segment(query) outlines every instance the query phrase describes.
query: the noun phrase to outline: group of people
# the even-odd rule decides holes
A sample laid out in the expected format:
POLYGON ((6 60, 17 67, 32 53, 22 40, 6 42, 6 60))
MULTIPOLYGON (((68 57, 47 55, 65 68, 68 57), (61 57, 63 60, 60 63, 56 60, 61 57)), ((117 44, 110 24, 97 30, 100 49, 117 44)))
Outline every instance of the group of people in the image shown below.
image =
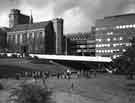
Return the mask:
POLYGON ((53 72, 55 73, 49 72, 36 71, 32 72, 34 71, 24 72, 16 73, 15 75, 17 80, 18 79, 25 77, 28 78, 40 79, 43 78, 47 79, 51 77, 54 77, 58 79, 70 79, 83 77, 90 78, 93 76, 96 77, 96 71, 93 71, 83 70, 71 72, 72 71, 68 70, 64 72, 53 72))

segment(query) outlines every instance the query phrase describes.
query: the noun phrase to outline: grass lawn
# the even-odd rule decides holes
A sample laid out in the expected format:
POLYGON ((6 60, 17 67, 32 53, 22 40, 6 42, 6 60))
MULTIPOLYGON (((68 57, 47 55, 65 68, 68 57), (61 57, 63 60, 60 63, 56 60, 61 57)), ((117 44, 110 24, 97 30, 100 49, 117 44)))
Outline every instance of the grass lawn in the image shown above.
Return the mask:
MULTIPOLYGON (((126 80, 125 76, 119 75, 101 74, 97 74, 97 77, 93 77, 89 79, 84 78, 67 80, 66 79, 62 79, 50 78, 46 81, 48 87, 53 91, 54 91, 53 97, 56 101, 56 103, 135 103, 135 80, 129 81, 131 80, 126 80), (73 87, 71 90, 71 86, 73 87), (73 86, 71 85, 74 84, 73 86)), ((47 61, 41 60, 31 60, 10 58, 10 59, 4 58, 6 59, 0 59, 0 73, 8 73, 22 71, 47 71, 54 72, 61 71, 65 71, 67 68, 61 65, 56 64, 52 64, 47 61)), ((0 90, 0 103, 7 103, 6 100, 8 99, 10 88, 14 87, 22 82, 24 80, 4 79, 0 79, 0 83, 2 83, 3 84, 5 89, 4 90, 0 90)), ((36 82, 39 83, 41 83, 41 81, 36 82)), ((30 81, 32 80, 27 80, 30 81)))
POLYGON ((19 59, 15 58, 4 58, 0 59, 0 75, 3 74, 10 74, 23 71, 41 71, 48 72, 46 71, 53 72, 62 72, 66 71, 67 68, 65 66, 53 64, 46 60, 42 60, 28 59, 23 59, 17 58, 19 59))
POLYGON ((83 79, 71 80, 72 81, 66 80, 55 80, 53 79, 49 81, 49 87, 52 88, 57 91, 61 91, 70 93, 77 95, 78 95, 85 98, 85 100, 90 101, 95 101, 91 103, 135 103, 135 81, 132 81, 126 80, 124 76, 115 75, 101 74, 97 74, 99 75, 95 78, 87 79, 81 78, 83 79), (70 92, 71 83, 74 83, 74 87, 71 93, 71 91, 70 92))
MULTIPOLYGON (((54 92, 53 98, 57 101, 56 103, 95 103, 135 103, 135 82, 133 79, 132 81, 126 80, 124 76, 115 75, 103 74, 98 74, 97 77, 88 79, 84 78, 67 80, 63 79, 49 78, 46 83, 47 83, 48 87, 54 92), (72 82, 74 85, 73 89, 71 89, 72 82)), ((21 82, 22 81, 12 80, 8 79, 10 80, 4 83, 8 85, 8 87, 13 87, 21 82)), ((4 90, 0 91, 0 101, 4 101, 3 97, 7 98, 9 92, 5 89, 5 93, 4 90)), ((0 80, 3 83, 4 80, 0 80)), ((41 81, 36 82, 39 83, 41 83, 41 81)), ((2 102, 5 103, 7 102, 2 102)))

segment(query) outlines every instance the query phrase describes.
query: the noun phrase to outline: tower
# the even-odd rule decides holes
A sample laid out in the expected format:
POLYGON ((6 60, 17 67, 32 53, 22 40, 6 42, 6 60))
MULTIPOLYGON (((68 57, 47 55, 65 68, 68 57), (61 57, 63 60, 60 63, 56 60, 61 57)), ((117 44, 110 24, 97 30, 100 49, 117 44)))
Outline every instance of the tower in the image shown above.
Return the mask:
POLYGON ((31 9, 31 12, 29 24, 33 24, 33 20, 32 11, 31 9))
POLYGON ((19 24, 19 18, 20 10, 16 9, 12 9, 10 10, 9 19, 9 27, 11 28, 15 26, 13 25, 19 24))
POLYGON ((56 40, 55 44, 57 45, 55 45, 56 49, 56 54, 63 54, 63 45, 62 47, 63 41, 63 19, 61 18, 57 18, 52 20, 53 22, 53 26, 55 34, 56 40))
MULTIPOLYGON (((30 22, 30 16, 28 16, 24 14, 21 13, 20 10, 16 9, 11 9, 9 16, 9 27, 11 28, 15 26, 15 25, 22 24, 29 24, 30 22)), ((33 18, 31 18, 31 21, 33 21, 33 18)))

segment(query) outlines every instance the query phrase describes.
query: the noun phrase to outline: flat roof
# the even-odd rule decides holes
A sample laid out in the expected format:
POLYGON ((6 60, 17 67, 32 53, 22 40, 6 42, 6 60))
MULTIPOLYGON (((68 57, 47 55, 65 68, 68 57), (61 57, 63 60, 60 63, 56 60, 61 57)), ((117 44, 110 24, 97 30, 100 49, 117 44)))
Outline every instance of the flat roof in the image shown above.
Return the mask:
POLYGON ((107 19, 115 17, 120 17, 131 16, 135 16, 135 13, 127 13, 123 14, 120 14, 111 16, 107 16, 103 18, 105 19, 109 18, 107 19))
POLYGON ((40 59, 44 59, 57 60, 62 60, 75 61, 82 61, 95 62, 108 62, 108 63, 112 61, 113 60, 109 57, 105 57, 93 56, 78 56, 64 55, 49 55, 35 54, 31 54, 29 55, 33 57, 36 56, 40 59))

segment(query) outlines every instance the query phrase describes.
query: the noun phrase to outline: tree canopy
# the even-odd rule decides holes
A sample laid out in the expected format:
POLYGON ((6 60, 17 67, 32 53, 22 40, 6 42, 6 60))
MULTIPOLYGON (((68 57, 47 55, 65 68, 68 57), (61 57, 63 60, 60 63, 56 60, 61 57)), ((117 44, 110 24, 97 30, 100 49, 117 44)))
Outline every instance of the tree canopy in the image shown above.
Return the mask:
POLYGON ((122 53, 124 54, 118 58, 117 58, 113 60, 113 63, 115 66, 115 68, 116 66, 119 72, 129 73, 127 74, 135 72, 135 39, 134 37, 131 41, 132 45, 133 46, 131 46, 128 48, 127 48, 126 52, 122 53))

